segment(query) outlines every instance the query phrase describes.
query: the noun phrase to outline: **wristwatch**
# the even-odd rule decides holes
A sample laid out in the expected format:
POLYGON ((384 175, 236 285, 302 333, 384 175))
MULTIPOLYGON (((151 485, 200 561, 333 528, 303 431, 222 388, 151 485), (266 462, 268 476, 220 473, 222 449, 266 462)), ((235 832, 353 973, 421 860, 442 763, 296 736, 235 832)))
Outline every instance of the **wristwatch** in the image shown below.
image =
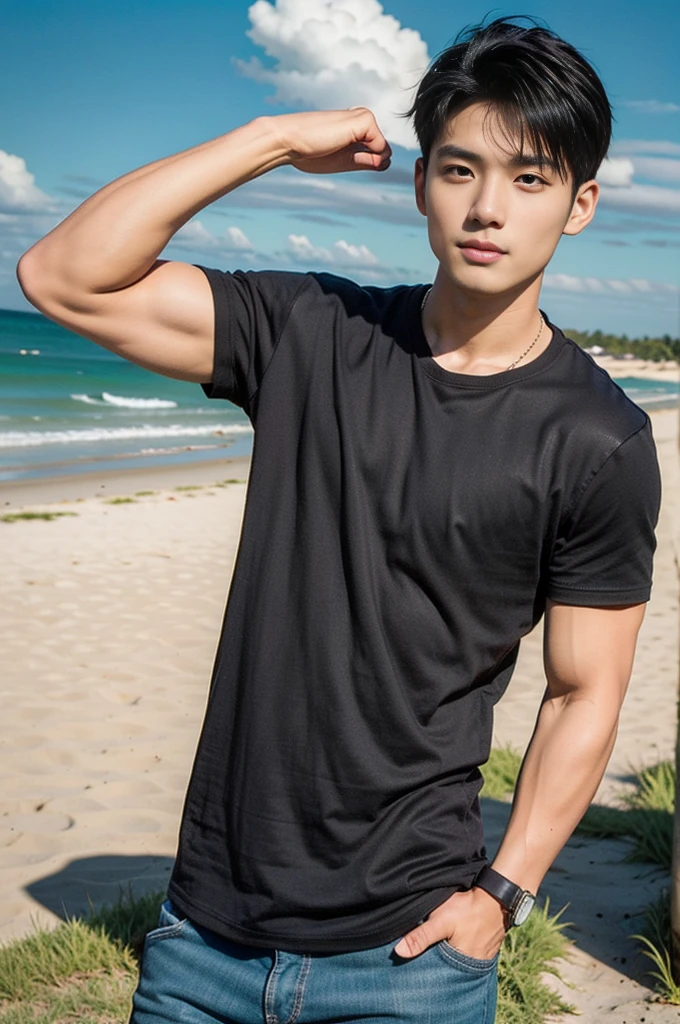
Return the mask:
POLYGON ((523 889, 487 865, 481 871, 472 886, 481 888, 499 902, 507 913, 510 926, 519 926, 526 921, 535 904, 536 896, 529 891, 523 889))

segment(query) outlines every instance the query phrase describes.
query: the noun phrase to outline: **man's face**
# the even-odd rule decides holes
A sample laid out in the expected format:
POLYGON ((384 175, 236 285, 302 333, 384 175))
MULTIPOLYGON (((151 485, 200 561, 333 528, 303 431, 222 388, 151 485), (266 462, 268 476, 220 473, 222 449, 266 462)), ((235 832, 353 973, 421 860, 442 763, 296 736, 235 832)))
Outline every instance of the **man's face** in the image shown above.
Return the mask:
POLYGON ((586 183, 573 198, 571 177, 564 181, 553 166, 537 164, 535 156, 526 151, 520 155, 503 134, 495 116, 486 104, 475 103, 456 113, 432 147, 426 176, 420 159, 415 166, 416 202, 421 213, 427 216, 430 245, 446 277, 468 293, 500 295, 526 285, 537 278, 548 263, 563 233, 577 234, 593 217, 599 187, 593 182, 586 183), (499 250, 475 249, 473 242, 491 243, 499 250))

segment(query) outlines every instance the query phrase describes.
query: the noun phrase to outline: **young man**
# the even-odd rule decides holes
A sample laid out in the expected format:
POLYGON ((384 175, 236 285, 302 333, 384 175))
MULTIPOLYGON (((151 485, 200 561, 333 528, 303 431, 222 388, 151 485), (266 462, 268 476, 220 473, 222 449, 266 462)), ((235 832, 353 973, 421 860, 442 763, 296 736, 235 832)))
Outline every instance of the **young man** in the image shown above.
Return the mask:
POLYGON ((599 193, 594 177, 610 141, 610 108, 600 80, 581 55, 547 30, 501 19, 470 33, 441 55, 423 78, 411 113, 423 150, 415 170, 416 200, 439 264, 433 286, 365 287, 327 273, 227 273, 157 259, 172 235, 198 211, 244 182, 285 163, 310 173, 385 169, 391 150, 369 110, 363 108, 262 118, 195 148, 129 173, 96 193, 22 258, 18 274, 26 295, 46 315, 150 370, 202 384, 207 395, 238 403, 255 424, 255 440, 245 519, 203 729, 184 812, 178 856, 158 929, 148 937, 133 1019, 138 1024, 169 1022, 375 1022, 388 1018, 408 1024, 488 1024, 495 1016, 497 954, 506 930, 527 918, 541 880, 590 802, 610 756, 648 590, 660 485, 648 418, 537 307, 543 272, 562 234, 576 235, 591 221, 599 193), (510 681, 520 640, 544 614, 546 687, 503 842, 488 868, 479 809, 480 767, 489 754, 494 706, 510 681))

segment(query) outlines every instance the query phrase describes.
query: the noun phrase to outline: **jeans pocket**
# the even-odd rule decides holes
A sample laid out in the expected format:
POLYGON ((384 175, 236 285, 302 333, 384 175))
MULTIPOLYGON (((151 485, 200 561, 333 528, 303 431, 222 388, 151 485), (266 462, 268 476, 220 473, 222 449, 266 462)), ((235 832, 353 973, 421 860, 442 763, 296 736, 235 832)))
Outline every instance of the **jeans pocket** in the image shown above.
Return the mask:
POLYGON ((438 948, 443 957, 451 964, 478 975, 493 971, 497 965, 499 957, 499 952, 493 958, 485 959, 472 957, 460 951, 453 946, 446 940, 443 940, 438 943, 438 948))
POLYGON ((170 900, 166 899, 162 904, 160 909, 157 927, 148 933, 146 937, 146 942, 149 943, 161 939, 171 938, 180 935, 184 930, 188 923, 188 918, 178 917, 170 900))

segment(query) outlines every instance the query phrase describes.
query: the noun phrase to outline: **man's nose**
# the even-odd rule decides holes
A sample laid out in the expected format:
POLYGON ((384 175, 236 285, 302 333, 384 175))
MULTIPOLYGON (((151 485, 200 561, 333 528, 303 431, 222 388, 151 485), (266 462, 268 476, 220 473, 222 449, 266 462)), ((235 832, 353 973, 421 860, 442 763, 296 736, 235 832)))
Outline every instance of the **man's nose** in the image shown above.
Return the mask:
POLYGON ((468 219, 483 225, 499 228, 504 227, 506 216, 505 205, 502 193, 501 182, 487 179, 479 182, 468 213, 468 219))

